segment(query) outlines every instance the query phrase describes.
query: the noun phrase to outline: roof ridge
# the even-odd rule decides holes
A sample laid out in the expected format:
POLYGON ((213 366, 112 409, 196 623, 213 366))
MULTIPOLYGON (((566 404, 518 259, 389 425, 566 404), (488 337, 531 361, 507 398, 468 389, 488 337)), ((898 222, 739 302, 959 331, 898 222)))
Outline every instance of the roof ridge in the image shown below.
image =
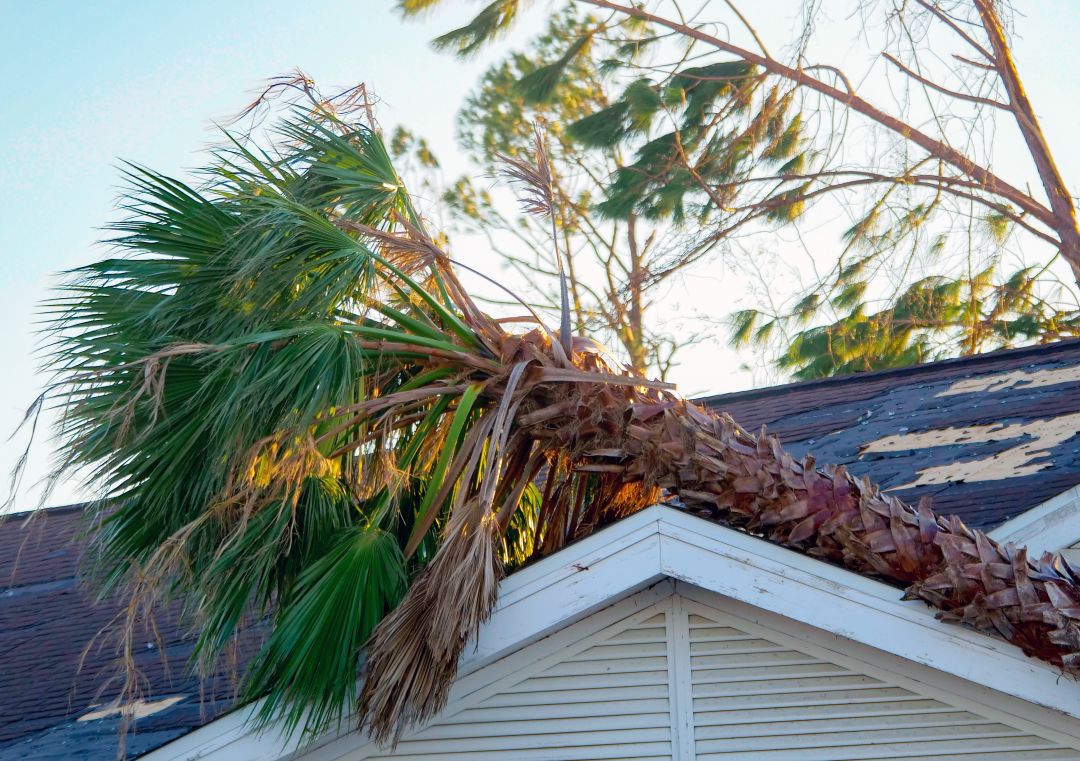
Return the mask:
POLYGON ((695 403, 711 406, 725 400, 741 400, 787 392, 797 389, 808 389, 857 383, 883 378, 931 373, 967 364, 974 366, 1002 359, 1013 359, 1027 355, 1046 355, 1073 350, 1080 350, 1080 338, 1063 340, 1052 343, 991 351, 979 354, 933 361, 901 367, 854 373, 811 380, 795 381, 779 384, 697 397, 695 403))

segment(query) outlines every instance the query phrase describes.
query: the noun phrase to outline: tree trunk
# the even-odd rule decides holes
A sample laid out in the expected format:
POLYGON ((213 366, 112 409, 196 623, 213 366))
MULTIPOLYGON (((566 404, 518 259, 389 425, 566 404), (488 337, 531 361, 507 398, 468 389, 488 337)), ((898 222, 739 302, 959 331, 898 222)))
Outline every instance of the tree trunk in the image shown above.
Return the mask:
POLYGON ((627 318, 629 338, 627 346, 630 356, 630 363, 635 373, 644 376, 648 373, 648 362, 644 340, 644 312, 642 288, 645 279, 638 244, 636 228, 636 215, 630 214, 627 220, 627 240, 630 259, 630 270, 627 287, 628 314, 627 318))
POLYGON ((1024 88, 1002 24, 993 3, 988 0, 976 0, 976 6, 994 55, 994 65, 1009 97, 1010 110, 1024 139, 1036 168, 1053 215, 1052 226, 1061 240, 1060 252, 1070 266, 1076 279, 1080 283, 1080 229, 1077 224, 1075 205, 1060 173, 1024 88))
POLYGON ((841 466, 816 467, 811 456, 799 462, 783 450, 775 437, 745 433, 727 414, 704 410, 682 400, 671 403, 634 406, 623 447, 629 460, 626 475, 651 480, 678 496, 689 511, 724 525, 739 528, 786 547, 906 588, 905 598, 925 600, 943 619, 961 622, 1013 642, 1027 654, 1049 662, 1076 676, 1080 668, 1080 573, 1058 555, 1047 554, 1033 562, 1022 547, 1001 546, 980 531, 971 530, 957 518, 934 516, 926 499, 915 510, 898 499, 883 494, 867 480, 856 480, 841 466))

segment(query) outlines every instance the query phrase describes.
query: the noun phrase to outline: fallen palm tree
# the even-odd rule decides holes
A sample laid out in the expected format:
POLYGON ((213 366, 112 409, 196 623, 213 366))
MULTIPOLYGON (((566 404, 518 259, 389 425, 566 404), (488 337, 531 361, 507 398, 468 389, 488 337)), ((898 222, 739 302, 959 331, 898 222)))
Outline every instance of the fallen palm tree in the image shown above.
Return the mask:
MULTIPOLYGON (((391 740, 442 709, 463 648, 491 612, 504 570, 555 550, 668 494, 695 514, 904 588, 948 618, 996 635, 1075 675, 1080 646, 1080 575, 1058 555, 1035 559, 934 513, 927 502, 913 508, 838 468, 793 458, 767 433, 747 433, 726 414, 696 407, 665 385, 632 375, 589 339, 549 328, 535 313, 500 321, 480 309, 457 274, 462 269, 428 236, 375 130, 343 121, 322 108, 281 125, 277 153, 269 156, 240 141, 218 152, 200 189, 146 170, 131 169, 130 218, 116 226, 126 255, 79 268, 54 308, 54 364, 66 468, 85 469, 107 496, 97 509, 96 548, 107 586, 127 589, 132 621, 165 593, 188 599, 204 666, 220 658, 247 614, 272 612, 272 632, 244 678, 246 698, 263 698, 259 717, 316 732, 339 720, 355 700, 360 722, 380 740, 391 740), (357 694, 357 661, 366 643, 362 690, 357 694)), ((524 185, 528 212, 546 214, 551 205, 540 144, 535 163, 509 162, 511 177, 524 185)))

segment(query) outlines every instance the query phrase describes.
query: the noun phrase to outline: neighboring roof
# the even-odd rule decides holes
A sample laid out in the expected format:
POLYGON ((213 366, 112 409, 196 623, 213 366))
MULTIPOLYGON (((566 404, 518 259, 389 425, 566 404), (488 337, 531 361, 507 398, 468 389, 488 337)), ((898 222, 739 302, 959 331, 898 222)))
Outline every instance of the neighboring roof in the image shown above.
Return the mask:
MULTIPOLYGON (((1025 656, 1018 648, 997 639, 940 620, 921 602, 903 602, 893 587, 669 507, 657 505, 629 516, 503 579, 495 610, 463 655, 448 705, 488 695, 483 689, 495 679, 509 679, 528 667, 512 660, 524 648, 537 642, 553 654, 572 642, 570 629, 589 618, 603 627, 677 592, 693 595, 695 589, 720 595, 748 621, 776 621, 795 637, 807 632, 838 654, 866 662, 893 662, 893 670, 912 680, 938 686, 1069 736, 1070 747, 1080 741, 1080 685, 1049 664, 1025 656)), ((295 755, 298 746, 273 732, 255 733, 244 724, 253 706, 229 715, 153 752, 145 761, 234 761, 241 758, 262 761, 322 761, 369 757, 373 750, 364 737, 351 733, 323 738, 295 755)), ((434 757, 430 748, 422 757, 434 757)))
MULTIPOLYGON (((104 761, 115 756, 118 745, 119 715, 107 708, 117 695, 114 642, 105 638, 87 651, 80 670, 79 663, 88 644, 121 612, 115 598, 94 605, 93 594, 79 578, 79 563, 84 544, 81 534, 83 511, 80 506, 41 510, 27 523, 27 514, 9 516, 0 523, 0 761, 104 761)), ((173 609, 162 611, 157 620, 160 639, 147 632, 136 661, 147 679, 147 694, 127 743, 128 756, 136 757, 217 717, 230 707, 231 676, 223 672, 204 685, 188 676, 187 662, 193 648, 173 609)))
MULTIPOLYGON (((744 426, 755 428, 764 423, 794 452, 813 451, 819 462, 842 462, 907 498, 933 492, 937 511, 960 514, 973 526, 989 528, 1080 483, 1080 423, 1080 340, 915 367, 711 397, 705 402, 730 411, 744 426), (926 475, 952 479, 909 490, 899 487, 926 475)), ((116 599, 96 604, 79 579, 82 507, 42 510, 28 525, 23 514, 0 521, 0 761, 43 761, 112 758, 117 746, 117 714, 90 719, 116 697, 112 645, 92 648, 78 669, 85 646, 120 612, 116 599)), ((138 756, 213 720, 231 707, 232 674, 222 672, 205 685, 187 675, 192 642, 172 609, 157 619, 160 641, 148 635, 137 659, 147 678, 146 705, 127 743, 128 757, 138 756)), ((538 572, 534 568, 562 567, 561 574, 585 581, 559 554, 517 573, 504 583, 500 609, 512 604, 514 590, 538 572)), ((1044 668, 1008 646, 940 624, 952 641, 973 641, 995 653, 1008 652, 1029 670, 1044 668)), ((760 554, 774 553, 790 564, 824 565, 747 537, 743 541, 760 554)), ((241 671, 258 640, 258 630, 247 633, 236 663, 241 671)), ((822 612, 841 626, 848 622, 833 606, 822 612)), ((604 543, 614 536, 609 529, 583 542, 604 543)), ((983 668, 1009 675, 1011 666, 983 664, 983 668)), ((703 528, 694 520, 694 531, 717 531, 719 527, 703 528)), ((895 600, 896 590, 866 581, 884 590, 895 600)))
POLYGON ((936 512, 959 515, 972 527, 989 530, 1080 483, 1080 339, 908 367, 707 397, 698 401, 729 412, 742 426, 754 430, 765 424, 794 455, 812 452, 819 463, 844 464, 855 475, 868 477, 881 487, 913 504, 924 495, 931 495, 936 512))

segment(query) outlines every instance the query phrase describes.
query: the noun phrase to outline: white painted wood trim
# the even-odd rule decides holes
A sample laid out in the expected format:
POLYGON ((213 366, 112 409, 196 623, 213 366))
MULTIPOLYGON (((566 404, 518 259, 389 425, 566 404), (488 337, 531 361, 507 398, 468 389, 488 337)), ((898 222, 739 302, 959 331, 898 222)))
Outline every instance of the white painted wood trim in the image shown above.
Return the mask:
POLYGON ((1075 486, 1001 525, 989 533, 990 537, 1001 543, 1012 542, 1018 546, 1027 547, 1029 556, 1037 557, 1043 553, 1063 550, 1080 542, 1080 486, 1075 486))
POLYGON ((670 696, 673 721, 673 761, 693 761, 695 757, 695 736, 692 685, 689 677, 691 658, 689 636, 688 616, 681 597, 675 596, 668 622, 670 633, 669 650, 671 678, 671 691, 670 696))
MULTIPOLYGON (((592 614, 613 615, 617 602, 670 577, 831 635, 845 642, 866 644, 889 654, 1006 695, 1072 717, 1080 717, 1080 685, 1047 664, 1028 658, 1010 644, 955 625, 941 623, 923 603, 901 601, 898 589, 668 507, 654 505, 504 579, 495 612, 462 659, 454 695, 471 690, 480 670, 551 634, 551 641, 560 641, 560 631, 592 614)), ((149 761, 271 761, 288 758, 296 748, 272 732, 256 735, 245 729, 250 709, 240 709, 143 757, 149 761)), ((332 736, 304 750, 334 742, 332 736)))
POLYGON ((661 524, 663 572, 669 576, 857 642, 870 643, 887 652, 1067 714, 1080 717, 1080 685, 1050 665, 1028 657, 1011 644, 956 625, 942 623, 923 602, 899 600, 901 590, 808 557, 673 510, 661 524))

